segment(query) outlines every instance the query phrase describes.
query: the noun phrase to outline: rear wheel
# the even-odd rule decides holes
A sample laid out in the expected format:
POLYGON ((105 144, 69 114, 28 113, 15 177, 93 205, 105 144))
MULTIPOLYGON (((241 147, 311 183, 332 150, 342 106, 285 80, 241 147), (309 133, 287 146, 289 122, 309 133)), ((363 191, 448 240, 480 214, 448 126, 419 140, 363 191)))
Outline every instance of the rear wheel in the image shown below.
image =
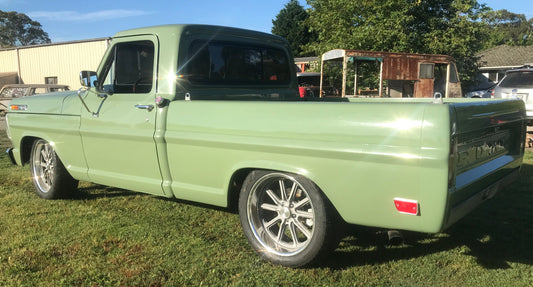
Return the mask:
POLYGON ((271 171, 254 171, 245 179, 239 201, 239 211, 241 223, 245 234, 252 247, 265 259, 273 263, 291 267, 299 267, 315 263, 337 246, 338 238, 335 233, 336 217, 334 212, 317 186, 303 176, 271 171))
POLYGON ((72 178, 59 159, 52 146, 46 140, 39 139, 33 143, 30 159, 30 168, 33 182, 36 192, 41 198, 50 199, 55 199, 67 196, 77 188, 78 181, 72 178))

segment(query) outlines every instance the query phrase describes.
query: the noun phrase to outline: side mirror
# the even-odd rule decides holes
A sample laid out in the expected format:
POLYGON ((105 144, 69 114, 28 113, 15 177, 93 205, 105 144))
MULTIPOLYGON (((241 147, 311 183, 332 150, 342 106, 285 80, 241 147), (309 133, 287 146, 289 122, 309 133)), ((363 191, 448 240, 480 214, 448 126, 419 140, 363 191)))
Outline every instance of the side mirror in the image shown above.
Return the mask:
POLYGON ((81 71, 79 76, 80 78, 80 82, 83 87, 85 87, 89 88, 95 86, 95 82, 97 81, 97 76, 96 72, 92 71, 81 71))

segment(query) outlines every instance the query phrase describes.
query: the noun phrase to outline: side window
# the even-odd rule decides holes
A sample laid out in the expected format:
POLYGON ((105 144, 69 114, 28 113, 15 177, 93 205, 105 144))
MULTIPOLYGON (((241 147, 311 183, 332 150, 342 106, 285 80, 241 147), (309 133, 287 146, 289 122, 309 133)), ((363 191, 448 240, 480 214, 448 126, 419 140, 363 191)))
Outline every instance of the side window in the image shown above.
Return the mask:
POLYGON ((101 84, 103 89, 117 93, 147 93, 152 90, 154 66, 154 46, 152 42, 148 41, 139 41, 137 42, 121 43, 116 45, 113 50, 111 57, 107 60, 103 75, 104 80, 101 84))
POLYGON ((45 77, 45 84, 58 84, 58 78, 56 77, 45 77))
POLYGON ((219 85, 275 85, 286 84, 290 82, 290 70, 289 61, 286 54, 283 50, 272 47, 268 47, 254 46, 228 42, 218 42, 194 41, 189 47, 188 59, 179 77, 188 79, 192 84, 219 85))
POLYGON ((434 77, 434 64, 430 63, 420 63, 419 68, 419 78, 422 79, 433 79, 434 77))
POLYGON ((450 63, 450 73, 449 82, 452 83, 458 83, 459 81, 455 64, 454 63, 450 63))

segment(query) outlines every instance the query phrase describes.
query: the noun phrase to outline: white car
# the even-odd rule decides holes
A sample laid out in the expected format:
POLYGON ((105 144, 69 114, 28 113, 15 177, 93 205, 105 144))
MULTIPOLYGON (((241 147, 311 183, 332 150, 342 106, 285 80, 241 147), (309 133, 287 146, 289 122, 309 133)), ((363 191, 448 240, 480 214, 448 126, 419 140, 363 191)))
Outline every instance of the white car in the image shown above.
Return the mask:
POLYGON ((507 71, 506 75, 494 89, 494 98, 517 98, 521 99, 525 102, 528 125, 533 125, 533 67, 528 65, 520 68, 507 71))

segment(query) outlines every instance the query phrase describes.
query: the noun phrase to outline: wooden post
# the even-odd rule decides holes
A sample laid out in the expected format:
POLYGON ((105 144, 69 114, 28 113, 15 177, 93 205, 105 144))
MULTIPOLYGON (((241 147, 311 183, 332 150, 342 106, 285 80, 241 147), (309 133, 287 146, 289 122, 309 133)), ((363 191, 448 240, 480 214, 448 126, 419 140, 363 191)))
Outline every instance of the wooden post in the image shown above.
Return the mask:
POLYGON ((380 71, 379 88, 379 95, 380 99, 382 97, 383 81, 383 61, 384 60, 380 61, 380 71))
POLYGON ((342 97, 345 97, 346 95, 346 90, 347 72, 347 58, 345 55, 343 58, 343 74, 342 91, 342 97))
POLYGON ((357 96, 358 80, 357 81, 358 75, 358 63, 355 57, 354 58, 354 68, 355 72, 354 81, 354 97, 357 96))

